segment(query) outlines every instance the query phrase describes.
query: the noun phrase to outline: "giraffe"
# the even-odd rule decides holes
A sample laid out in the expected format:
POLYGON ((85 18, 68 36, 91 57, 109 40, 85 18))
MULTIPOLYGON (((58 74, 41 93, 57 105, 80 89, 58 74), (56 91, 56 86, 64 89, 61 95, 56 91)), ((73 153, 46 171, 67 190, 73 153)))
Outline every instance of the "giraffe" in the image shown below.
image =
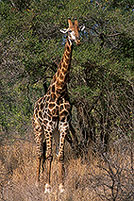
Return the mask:
POLYGON ((45 187, 45 193, 50 193, 51 191, 50 178, 51 174, 52 152, 52 140, 54 131, 56 128, 59 132, 59 148, 57 156, 58 163, 58 167, 59 191, 62 192, 64 191, 64 149, 65 137, 68 133, 69 129, 69 125, 71 120, 71 107, 68 94, 67 87, 68 78, 69 74, 72 55, 73 43, 74 41, 78 45, 80 44, 79 33, 79 28, 77 19, 75 19, 73 23, 69 17, 68 21, 68 25, 69 25, 68 29, 60 30, 63 33, 67 33, 68 35, 66 41, 64 52, 63 56, 58 66, 57 71, 53 77, 47 92, 44 96, 39 99, 35 104, 33 118, 33 127, 34 129, 37 154, 37 178, 36 180, 39 184, 40 178, 40 173, 41 165, 43 162, 43 148, 45 144, 46 148, 45 157, 45 163, 47 167, 46 174, 47 175, 45 187))

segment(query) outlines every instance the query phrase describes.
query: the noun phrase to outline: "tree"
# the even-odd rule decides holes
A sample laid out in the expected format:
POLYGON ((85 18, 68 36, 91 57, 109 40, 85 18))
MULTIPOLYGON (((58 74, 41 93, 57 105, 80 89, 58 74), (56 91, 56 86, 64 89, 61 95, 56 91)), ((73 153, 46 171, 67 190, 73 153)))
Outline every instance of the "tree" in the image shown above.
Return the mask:
POLYGON ((133 1, 86 1, 88 0, 78 1, 74 0, 58 1, 48 1, 44 0, 36 1, 18 1, 14 0, 9 2, 4 0, 0 2, 0 29, 1 50, 0 63, 1 73, 0 77, 1 81, 1 130, 9 135, 14 134, 26 136, 26 131, 30 126, 34 103, 38 98, 44 94, 56 69, 62 55, 66 36, 60 34, 59 30, 67 25, 67 19, 69 16, 73 18, 77 17, 80 24, 86 26, 84 33, 81 33, 81 44, 80 48, 74 47, 70 80, 68 88, 73 106, 72 117, 72 122, 78 135, 79 141, 81 147, 88 147, 91 141, 103 144, 106 149, 109 141, 120 137, 124 133, 130 137, 133 132, 133 112, 134 106, 133 102, 134 82, 133 62, 134 52, 134 43, 133 22, 134 18, 133 1))

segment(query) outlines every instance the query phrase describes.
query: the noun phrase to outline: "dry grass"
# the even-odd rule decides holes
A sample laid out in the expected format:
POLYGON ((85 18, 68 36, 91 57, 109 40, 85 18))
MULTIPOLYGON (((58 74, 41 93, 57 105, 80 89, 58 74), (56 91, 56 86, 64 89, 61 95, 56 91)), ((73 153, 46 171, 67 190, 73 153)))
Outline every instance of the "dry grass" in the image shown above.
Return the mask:
POLYGON ((86 201, 115 200, 133 200, 133 196, 132 194, 134 189, 132 175, 132 163, 131 158, 129 154, 129 151, 124 153, 129 155, 128 156, 124 155, 111 154, 111 157, 103 155, 99 156, 95 156, 91 153, 89 153, 89 160, 83 160, 79 158, 75 158, 72 156, 72 152, 68 146, 66 146, 66 152, 65 167, 66 171, 65 184, 65 192, 61 195, 58 194, 57 173, 57 163, 54 157, 52 169, 52 180, 53 192, 49 195, 45 195, 43 192, 43 186, 36 187, 35 182, 35 168, 36 164, 35 157, 35 147, 33 143, 24 141, 19 141, 9 145, 5 145, 0 147, 0 177, 1 181, 0 188, 0 194, 1 200, 8 201, 56 201, 60 200, 67 201, 86 201), (118 188, 117 197, 116 195, 117 187, 118 188))

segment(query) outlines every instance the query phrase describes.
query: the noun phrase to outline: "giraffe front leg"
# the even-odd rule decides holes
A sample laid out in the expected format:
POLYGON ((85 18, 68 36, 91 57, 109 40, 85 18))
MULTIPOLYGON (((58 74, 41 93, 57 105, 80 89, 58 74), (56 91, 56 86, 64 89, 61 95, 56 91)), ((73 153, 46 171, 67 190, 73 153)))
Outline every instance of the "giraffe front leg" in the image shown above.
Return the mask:
POLYGON ((65 137, 68 132, 69 126, 70 125, 66 122, 59 122, 60 137, 59 150, 57 157, 58 161, 58 166, 59 176, 58 174, 59 178, 59 189, 60 193, 63 193, 64 191, 64 179, 65 175, 64 162, 64 153, 65 137))
POLYGON ((45 191, 43 192, 47 193, 50 193, 51 191, 50 179, 51 177, 51 171, 52 157, 52 133, 47 131, 46 132, 46 138, 45 136, 46 140, 46 167, 47 171, 46 172, 46 178, 45 191))
POLYGON ((40 179, 41 165, 43 158, 43 140, 44 134, 42 126, 40 125, 38 121, 34 121, 33 125, 34 129, 35 136, 36 148, 36 180, 35 185, 38 186, 40 181, 40 179))

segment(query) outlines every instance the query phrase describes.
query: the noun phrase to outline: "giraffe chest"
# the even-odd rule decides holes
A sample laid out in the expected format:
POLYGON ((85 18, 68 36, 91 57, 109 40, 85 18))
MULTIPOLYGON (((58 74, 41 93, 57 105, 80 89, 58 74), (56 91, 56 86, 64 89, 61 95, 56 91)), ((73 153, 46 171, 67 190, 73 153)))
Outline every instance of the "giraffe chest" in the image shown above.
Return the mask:
POLYGON ((36 119, 38 119, 41 124, 45 125, 51 122, 57 122, 62 119, 64 120, 65 119, 64 117, 70 116, 70 112, 71 108, 68 98, 64 96, 65 97, 61 97, 54 100, 52 99, 53 97, 46 95, 38 100, 35 105, 34 111, 34 115, 36 119))
POLYGON ((50 101, 50 99, 46 96, 41 98, 36 102, 34 110, 34 114, 39 120, 41 122, 45 119, 50 121, 51 120, 55 120, 56 122, 56 117, 57 119, 59 111, 59 107, 56 102, 52 101, 50 101))

